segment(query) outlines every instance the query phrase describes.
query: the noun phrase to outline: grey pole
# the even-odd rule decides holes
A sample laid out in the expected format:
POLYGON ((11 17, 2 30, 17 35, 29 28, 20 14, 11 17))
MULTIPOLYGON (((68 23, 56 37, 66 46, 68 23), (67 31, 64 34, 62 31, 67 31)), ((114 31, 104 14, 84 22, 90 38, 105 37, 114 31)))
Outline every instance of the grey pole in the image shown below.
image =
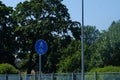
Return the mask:
POLYGON ((81 34, 81 80, 84 80, 84 0, 82 0, 82 21, 81 34))
POLYGON ((41 56, 42 55, 39 55, 39 80, 42 80, 41 75, 42 71, 41 73, 42 65, 41 61, 42 63, 41 59, 42 61, 41 56))

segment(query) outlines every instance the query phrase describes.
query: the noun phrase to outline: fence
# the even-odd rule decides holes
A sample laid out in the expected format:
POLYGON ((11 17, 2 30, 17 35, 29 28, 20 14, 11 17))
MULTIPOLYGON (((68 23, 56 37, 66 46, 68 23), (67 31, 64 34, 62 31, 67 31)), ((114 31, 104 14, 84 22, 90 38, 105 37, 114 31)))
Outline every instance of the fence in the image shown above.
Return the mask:
MULTIPOLYGON (((81 74, 79 73, 60 73, 62 74, 56 73, 51 73, 47 74, 43 74, 42 75, 41 74, 42 78, 41 80, 81 80, 81 74)), ((85 73, 85 74, 84 77, 85 75, 85 80, 120 80, 120 73, 116 72, 117 73, 85 73)), ((28 75, 22 74, 1 74, 0 76, 0 80, 39 80, 39 75, 37 74, 32 74, 28 75)))

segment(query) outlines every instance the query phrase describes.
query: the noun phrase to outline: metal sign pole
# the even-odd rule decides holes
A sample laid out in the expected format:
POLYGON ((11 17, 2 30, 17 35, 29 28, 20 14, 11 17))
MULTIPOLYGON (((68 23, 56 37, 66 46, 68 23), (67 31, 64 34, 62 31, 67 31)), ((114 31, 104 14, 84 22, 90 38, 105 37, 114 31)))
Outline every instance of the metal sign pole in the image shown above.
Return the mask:
POLYGON ((41 59, 42 61, 41 56, 42 55, 39 55, 39 80, 42 80, 41 75, 42 71, 41 73, 42 65, 41 61, 42 63, 41 59))
POLYGON ((35 50, 37 53, 38 55, 39 53, 39 80, 42 80, 42 69, 41 71, 42 67, 42 58, 41 58, 43 54, 45 54, 47 51, 48 47, 45 41, 41 39, 40 39, 36 41, 35 46, 35 50))

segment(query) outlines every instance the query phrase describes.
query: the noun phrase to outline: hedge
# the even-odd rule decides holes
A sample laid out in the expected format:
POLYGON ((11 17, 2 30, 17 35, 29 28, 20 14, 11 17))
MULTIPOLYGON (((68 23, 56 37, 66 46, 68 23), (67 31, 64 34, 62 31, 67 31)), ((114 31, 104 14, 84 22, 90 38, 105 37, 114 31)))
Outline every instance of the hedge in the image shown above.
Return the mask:
POLYGON ((112 66, 107 66, 103 68, 94 68, 89 71, 91 72, 120 72, 120 67, 112 66))
POLYGON ((16 74, 20 72, 15 68, 15 67, 10 64, 6 63, 2 63, 4 64, 0 64, 0 74, 16 74))

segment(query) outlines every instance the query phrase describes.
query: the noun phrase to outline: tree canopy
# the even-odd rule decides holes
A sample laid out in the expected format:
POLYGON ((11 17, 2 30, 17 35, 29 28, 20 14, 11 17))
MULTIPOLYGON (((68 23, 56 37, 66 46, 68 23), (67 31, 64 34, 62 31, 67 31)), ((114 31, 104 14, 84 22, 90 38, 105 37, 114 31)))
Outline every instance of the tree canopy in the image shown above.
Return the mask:
POLYGON ((13 11, 11 7, 8 7, 5 5, 0 1, 0 13, 1 11, 0 16, 0 54, 1 58, 0 59, 0 63, 4 63, 2 62, 8 63, 6 62, 13 64, 15 63, 13 63, 14 61, 14 56, 11 54, 14 53, 15 49, 15 44, 13 39, 14 39, 13 27, 12 26, 14 22, 12 20, 12 16, 11 18, 12 11, 13 11))
POLYGON ((54 0, 50 1, 40 0, 29 0, 31 1, 26 1, 22 3, 19 3, 15 9, 12 16, 13 16, 16 21, 17 25, 16 24, 15 31, 16 41, 18 44, 18 50, 19 56, 23 55, 24 54, 28 55, 29 52, 29 59, 27 63, 28 63, 28 69, 27 73, 30 73, 31 69, 33 69, 38 62, 38 56, 35 54, 33 53, 36 53, 34 49, 34 45, 36 40, 40 39, 44 39, 48 44, 49 48, 47 54, 47 56, 43 56, 43 63, 45 70, 42 71, 47 72, 51 72, 56 71, 56 65, 58 62, 60 57, 61 57, 60 53, 61 54, 60 48, 62 47, 66 47, 69 42, 68 43, 66 39, 67 39, 70 41, 71 41, 70 37, 68 34, 68 29, 70 25, 72 22, 69 15, 68 10, 65 5, 64 6, 61 2, 61 0, 54 0), (54 59, 52 58, 50 57, 54 57, 54 59), (61 42, 66 41, 63 43, 61 42))
POLYGON ((95 57, 98 58, 99 56, 99 60, 96 60, 100 62, 101 62, 101 66, 109 66, 107 65, 119 66, 120 64, 119 60, 120 62, 120 60, 118 56, 120 56, 119 52, 120 54, 120 37, 119 39, 120 33, 120 21, 116 21, 118 22, 113 22, 107 31, 103 31, 103 33, 101 33, 100 39, 98 41, 96 45, 96 51, 95 51, 98 56, 95 57))

